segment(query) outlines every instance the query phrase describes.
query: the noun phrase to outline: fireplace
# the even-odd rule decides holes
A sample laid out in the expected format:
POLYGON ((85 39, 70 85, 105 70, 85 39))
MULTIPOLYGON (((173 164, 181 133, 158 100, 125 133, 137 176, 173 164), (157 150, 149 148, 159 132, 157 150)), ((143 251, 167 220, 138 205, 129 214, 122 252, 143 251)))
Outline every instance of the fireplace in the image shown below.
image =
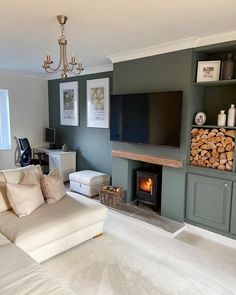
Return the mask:
POLYGON ((157 211, 160 205, 161 197, 161 174, 157 172, 152 172, 140 170, 136 171, 137 175, 136 188, 136 197, 137 205, 139 205, 139 201, 146 204, 153 205, 155 210, 157 211))

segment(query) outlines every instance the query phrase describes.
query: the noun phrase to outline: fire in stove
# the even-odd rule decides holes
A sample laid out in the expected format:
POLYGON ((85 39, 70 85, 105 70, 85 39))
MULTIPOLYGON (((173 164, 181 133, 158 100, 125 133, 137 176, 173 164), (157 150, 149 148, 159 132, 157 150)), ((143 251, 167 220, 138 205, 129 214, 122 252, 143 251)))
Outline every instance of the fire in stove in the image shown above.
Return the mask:
POLYGON ((144 191, 145 192, 151 193, 152 195, 152 192, 153 182, 151 178, 144 178, 140 179, 140 190, 144 191))
POLYGON ((140 201, 141 202, 149 205, 153 205, 155 206, 155 210, 157 211, 159 207, 161 198, 161 172, 153 172, 141 170, 137 170, 136 173, 137 173, 136 177, 136 198, 137 204, 138 206, 140 201))

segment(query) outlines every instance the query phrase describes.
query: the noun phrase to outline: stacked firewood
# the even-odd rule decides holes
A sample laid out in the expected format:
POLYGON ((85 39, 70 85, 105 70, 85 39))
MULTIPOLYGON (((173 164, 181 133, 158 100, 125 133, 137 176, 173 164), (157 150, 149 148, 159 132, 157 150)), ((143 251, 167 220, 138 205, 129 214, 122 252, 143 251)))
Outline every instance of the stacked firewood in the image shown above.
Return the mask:
POLYGON ((232 171, 233 168, 234 150, 236 130, 227 130, 223 128, 217 129, 213 129, 193 128, 191 132, 191 140, 190 161, 191 165, 213 168, 217 169, 222 170, 232 171))

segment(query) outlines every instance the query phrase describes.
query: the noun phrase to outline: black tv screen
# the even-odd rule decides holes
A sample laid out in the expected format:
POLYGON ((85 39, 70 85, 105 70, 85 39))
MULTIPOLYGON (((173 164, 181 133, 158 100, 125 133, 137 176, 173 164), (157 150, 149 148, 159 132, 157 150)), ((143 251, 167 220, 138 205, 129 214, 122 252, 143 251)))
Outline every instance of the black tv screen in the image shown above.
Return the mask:
POLYGON ((110 124, 110 139, 113 141, 119 141, 124 142, 157 145, 180 148, 181 119, 183 91, 172 91, 170 92, 148 93, 142 94, 111 95, 110 102, 111 109, 110 124))
POLYGON ((45 142, 52 143, 50 144, 55 144, 56 136, 56 129, 52 128, 45 128, 45 142))

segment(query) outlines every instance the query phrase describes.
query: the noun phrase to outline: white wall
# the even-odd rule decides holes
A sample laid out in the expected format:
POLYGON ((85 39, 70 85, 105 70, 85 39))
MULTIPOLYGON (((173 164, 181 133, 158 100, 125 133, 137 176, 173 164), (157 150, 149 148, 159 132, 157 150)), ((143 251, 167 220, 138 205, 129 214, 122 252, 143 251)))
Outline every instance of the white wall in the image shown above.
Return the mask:
POLYGON ((15 168, 15 160, 14 155, 16 147, 16 141, 14 140, 14 136, 18 137, 23 136, 28 138, 31 145, 31 147, 44 146, 43 137, 43 132, 45 127, 48 127, 48 85, 47 80, 19 75, 0 73, 0 89, 9 89, 10 122, 11 126, 11 135, 12 143, 11 150, 0 151, 0 169, 15 168))

